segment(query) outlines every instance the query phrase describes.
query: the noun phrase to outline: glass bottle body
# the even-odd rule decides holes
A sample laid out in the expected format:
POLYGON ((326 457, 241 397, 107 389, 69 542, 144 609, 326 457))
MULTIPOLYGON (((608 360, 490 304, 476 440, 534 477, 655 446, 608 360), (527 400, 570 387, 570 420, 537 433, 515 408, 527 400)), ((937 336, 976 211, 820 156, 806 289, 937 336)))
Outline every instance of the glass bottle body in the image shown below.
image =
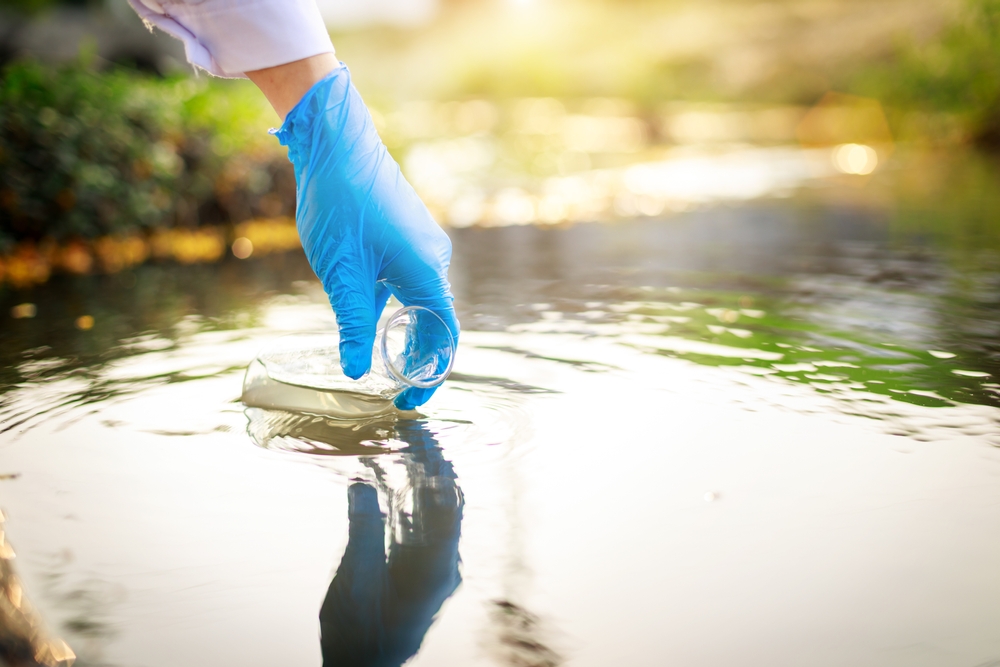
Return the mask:
POLYGON ((444 322, 430 310, 420 307, 407 307, 394 312, 376 335, 371 370, 356 381, 343 374, 340 362, 339 335, 335 332, 291 334, 278 339, 262 351, 248 367, 243 386, 243 401, 247 406, 318 414, 346 418, 361 418, 393 411, 392 400, 407 387, 434 387, 443 382, 451 370, 455 349, 454 339, 444 322))

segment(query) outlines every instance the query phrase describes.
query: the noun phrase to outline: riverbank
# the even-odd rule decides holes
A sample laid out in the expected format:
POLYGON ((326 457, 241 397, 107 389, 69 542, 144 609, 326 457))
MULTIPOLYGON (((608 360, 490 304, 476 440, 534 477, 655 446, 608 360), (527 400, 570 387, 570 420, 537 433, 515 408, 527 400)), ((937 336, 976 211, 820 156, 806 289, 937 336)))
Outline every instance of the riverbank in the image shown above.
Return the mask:
POLYGON ((191 229, 163 229, 144 234, 99 237, 95 239, 74 239, 67 242, 60 242, 50 237, 37 242, 25 241, 14 244, 12 251, 0 256, 0 284, 17 289, 45 283, 53 274, 83 275, 117 273, 148 261, 172 262, 190 264, 216 262, 229 254, 242 259, 301 248, 294 220, 287 218, 249 220, 235 225, 202 227, 191 229))

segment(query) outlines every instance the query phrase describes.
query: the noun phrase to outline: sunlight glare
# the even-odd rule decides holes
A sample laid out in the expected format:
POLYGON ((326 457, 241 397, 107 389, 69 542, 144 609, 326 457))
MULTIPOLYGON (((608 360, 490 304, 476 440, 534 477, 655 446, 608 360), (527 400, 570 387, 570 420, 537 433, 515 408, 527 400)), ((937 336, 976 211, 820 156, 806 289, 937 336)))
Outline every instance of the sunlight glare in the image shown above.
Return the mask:
POLYGON ((833 164, 842 173, 856 175, 868 175, 874 171, 878 163, 878 157, 876 151, 868 145, 850 143, 837 146, 833 152, 833 164))

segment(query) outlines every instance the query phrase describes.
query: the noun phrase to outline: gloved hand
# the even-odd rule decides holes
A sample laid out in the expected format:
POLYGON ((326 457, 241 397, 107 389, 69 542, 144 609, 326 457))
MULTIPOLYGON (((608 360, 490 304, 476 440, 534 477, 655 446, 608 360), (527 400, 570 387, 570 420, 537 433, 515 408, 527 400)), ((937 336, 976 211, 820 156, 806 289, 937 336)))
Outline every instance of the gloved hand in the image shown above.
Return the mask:
MULTIPOLYGON (((351 83, 349 70, 343 65, 314 85, 291 111, 276 134, 282 145, 288 146, 297 182, 297 228, 309 263, 321 281, 338 320, 341 362, 345 374, 356 380, 370 369, 377 320, 391 292, 403 305, 420 305, 437 313, 450 328, 457 344, 459 329, 447 276, 452 244, 407 181, 381 141, 361 97, 351 83)), ((407 388, 394 402, 401 409, 410 409, 427 401, 435 389, 407 388)))

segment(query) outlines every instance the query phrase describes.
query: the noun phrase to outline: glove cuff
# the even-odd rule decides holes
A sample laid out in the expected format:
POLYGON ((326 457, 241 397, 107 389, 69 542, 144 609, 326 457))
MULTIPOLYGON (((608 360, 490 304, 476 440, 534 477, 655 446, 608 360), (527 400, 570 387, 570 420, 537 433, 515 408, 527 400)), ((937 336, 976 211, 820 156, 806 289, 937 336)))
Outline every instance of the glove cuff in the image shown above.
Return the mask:
POLYGON ((300 168, 309 158, 308 150, 313 144, 316 118, 325 114, 329 108, 346 97, 351 85, 350 73, 346 65, 341 62, 338 67, 329 73, 311 87, 287 115, 284 122, 280 128, 270 130, 282 146, 288 147, 289 151, 288 156, 298 173, 300 168))

